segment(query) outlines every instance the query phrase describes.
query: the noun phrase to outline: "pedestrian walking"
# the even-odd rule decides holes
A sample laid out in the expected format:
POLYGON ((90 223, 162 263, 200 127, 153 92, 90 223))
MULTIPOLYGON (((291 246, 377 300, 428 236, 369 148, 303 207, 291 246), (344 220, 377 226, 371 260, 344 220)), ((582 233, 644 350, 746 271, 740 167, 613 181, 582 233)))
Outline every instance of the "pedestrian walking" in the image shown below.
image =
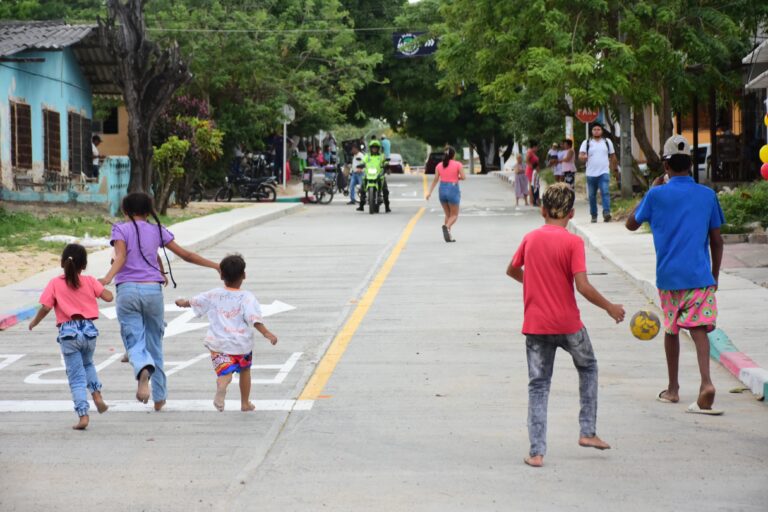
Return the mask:
POLYGON ((56 322, 59 332, 57 339, 63 357, 75 411, 78 416, 78 423, 71 428, 78 430, 85 430, 89 423, 89 406, 87 395, 89 390, 99 414, 106 412, 108 408, 103 399, 101 391, 102 386, 93 362, 96 340, 99 333, 93 322, 98 318, 98 298, 111 303, 114 295, 93 277, 81 273, 87 266, 87 253, 84 247, 78 244, 68 244, 64 249, 61 256, 61 265, 65 273, 54 278, 48 283, 39 300, 41 307, 29 325, 29 330, 33 330, 51 310, 55 310, 56 322))
POLYGON ((534 206, 538 206, 538 198, 534 197, 534 171, 537 171, 539 166, 539 159, 537 155, 538 147, 538 142, 532 139, 529 143, 529 148, 526 153, 526 174, 529 184, 529 194, 530 204, 534 206))
POLYGON ((364 167, 365 155, 356 145, 353 145, 351 149, 352 154, 349 187, 349 193, 350 201, 346 204, 354 205, 357 201, 356 196, 357 192, 356 188, 362 185, 362 179, 364 167))
POLYGON ((569 353, 579 374, 580 413, 579 418, 580 430, 579 445, 604 450, 611 447, 596 435, 598 367, 588 333, 581 320, 574 292, 574 284, 581 295, 595 305, 603 309, 618 323, 625 319, 623 305, 610 303, 587 280, 584 243, 581 238, 568 232, 566 226, 574 214, 575 193, 564 182, 550 186, 543 195, 542 213, 546 225, 526 234, 507 268, 507 275, 523 284, 524 306, 524 318, 522 331, 525 336, 529 378, 528 428, 530 443, 529 455, 523 461, 530 466, 541 467, 546 453, 547 405, 556 351, 560 347, 569 353))
POLYGON ((446 242, 456 242, 451 233, 451 228, 456 222, 459 215, 461 194, 459 184, 459 180, 465 180, 462 164, 454 159, 455 155, 455 149, 448 145, 445 150, 443 160, 437 165, 434 179, 429 192, 426 197, 426 201, 430 199, 431 195, 438 183, 440 183, 439 194, 439 199, 445 215, 444 223, 442 226, 443 237, 446 242))
POLYGON ((563 176, 563 180, 571 189, 575 189, 575 178, 576 172, 575 157, 575 153, 573 149, 573 141, 567 138, 562 141, 563 150, 559 159, 563 176))
POLYGON ((610 186, 610 171, 616 167, 617 162, 613 142, 604 137, 603 125, 597 122, 592 125, 591 131, 592 137, 582 142, 579 153, 579 158, 582 162, 586 162, 586 168, 587 184, 591 222, 597 222, 597 194, 599 190, 601 196, 604 222, 609 222, 611 218, 609 184, 610 186))
POLYGON ((715 329, 717 314, 716 293, 723 250, 723 240, 719 229, 725 221, 716 193, 711 189, 695 183, 691 176, 692 162, 689 145, 686 139, 678 134, 667 139, 663 149, 663 163, 668 182, 662 176, 656 179, 647 194, 626 221, 626 228, 635 232, 645 221, 650 223, 656 254, 656 282, 664 315, 665 345, 669 381, 667 388, 658 394, 657 400, 667 403, 677 403, 679 399, 678 367, 679 363, 679 329, 687 329, 695 344, 701 380, 698 397, 688 408, 688 412, 717 415, 723 412, 713 408, 716 391, 711 379, 709 366, 710 346, 707 333, 715 329))
POLYGON ((516 210, 519 206, 519 200, 523 198, 527 207, 528 205, 528 193, 529 187, 528 180, 526 176, 522 156, 523 155, 517 152, 515 167, 514 165, 515 180, 516 210))
POLYGON ((204 344, 210 352, 214 370, 217 376, 217 388, 213 403, 215 408, 220 412, 224 411, 227 388, 231 382, 234 373, 240 373, 239 384, 241 396, 241 411, 247 412, 255 410, 255 405, 250 401, 251 379, 251 369, 254 345, 253 327, 274 346, 279 339, 264 326, 260 304, 252 293, 240 288, 246 277, 245 271, 246 263, 240 254, 226 256, 219 265, 224 286, 207 291, 190 299, 179 299, 175 302, 177 306, 192 309, 197 316, 207 316, 209 325, 204 344))
MULTIPOLYGON (((111 243, 115 250, 115 258, 107 274, 98 281, 107 286, 114 278, 117 288, 117 314, 123 342, 138 383, 136 397, 139 402, 147 403, 150 397, 150 387, 155 410, 159 412, 166 403, 167 387, 163 356, 164 308, 162 285, 168 282, 158 253, 158 249, 169 249, 183 260, 197 265, 219 270, 219 265, 185 249, 175 242, 173 234, 162 225, 155 211, 151 197, 144 193, 130 193, 122 200, 122 210, 127 221, 112 225, 111 243), (150 216, 156 223, 147 222, 150 216)), ((168 275, 173 282, 173 277, 169 262, 168 275)))

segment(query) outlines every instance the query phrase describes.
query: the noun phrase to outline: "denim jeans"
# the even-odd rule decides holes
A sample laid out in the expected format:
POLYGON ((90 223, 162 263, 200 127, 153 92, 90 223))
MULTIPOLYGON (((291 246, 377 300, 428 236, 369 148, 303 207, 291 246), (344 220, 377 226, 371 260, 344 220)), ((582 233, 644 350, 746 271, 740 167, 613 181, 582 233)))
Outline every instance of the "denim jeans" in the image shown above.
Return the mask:
POLYGON ((531 456, 546 455, 547 407, 556 350, 560 347, 570 353, 579 375, 580 412, 579 417, 581 437, 593 437, 596 433, 598 367, 586 328, 575 333, 566 335, 526 335, 526 341, 529 382, 528 426, 531 456))
POLYGON ((87 391, 95 392, 100 390, 102 386, 93 363, 93 357, 98 331, 91 320, 72 320, 59 325, 59 335, 57 339, 63 356, 68 380, 76 413, 80 416, 88 415, 89 407, 87 391))
POLYGON ((355 201, 356 191, 356 185, 362 185, 362 173, 358 173, 352 172, 350 175, 349 183, 348 188, 349 186, 349 196, 351 201, 355 201))
POLYGON ((610 177, 610 173, 606 173, 599 176, 587 176, 587 183, 589 203, 590 213, 591 217, 597 217, 597 195, 598 187, 600 192, 602 201, 603 215, 610 214, 610 195, 609 191, 610 177))
POLYGON ((142 369, 148 368, 151 374, 152 400, 157 401, 165 400, 167 396, 166 377, 163 362, 164 308, 162 289, 160 283, 120 283, 117 288, 116 306, 123 342, 137 380, 142 369))

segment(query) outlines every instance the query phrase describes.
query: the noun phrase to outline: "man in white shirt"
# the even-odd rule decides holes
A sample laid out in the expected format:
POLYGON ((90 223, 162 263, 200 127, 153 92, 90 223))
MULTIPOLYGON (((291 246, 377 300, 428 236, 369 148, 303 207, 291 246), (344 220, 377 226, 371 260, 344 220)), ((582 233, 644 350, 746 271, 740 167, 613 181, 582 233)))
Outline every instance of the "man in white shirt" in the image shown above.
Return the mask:
POLYGON ((98 148, 102 141, 99 135, 92 135, 92 177, 98 179, 99 175, 99 171, 101 160, 98 148))
POLYGON ((599 123, 593 123, 591 131, 592 136, 589 140, 582 142, 579 153, 579 160, 586 163, 587 185, 591 218, 591 222, 597 222, 597 193, 599 188, 602 201, 604 222, 611 221, 609 184, 611 169, 615 168, 617 162, 613 143, 608 139, 603 137, 603 126, 599 123))
POLYGON ((350 201, 346 204, 355 204, 356 202, 355 195, 356 197, 356 186, 362 186, 362 177, 365 155, 356 144, 352 146, 352 159, 350 172, 349 189, 349 193, 350 201))

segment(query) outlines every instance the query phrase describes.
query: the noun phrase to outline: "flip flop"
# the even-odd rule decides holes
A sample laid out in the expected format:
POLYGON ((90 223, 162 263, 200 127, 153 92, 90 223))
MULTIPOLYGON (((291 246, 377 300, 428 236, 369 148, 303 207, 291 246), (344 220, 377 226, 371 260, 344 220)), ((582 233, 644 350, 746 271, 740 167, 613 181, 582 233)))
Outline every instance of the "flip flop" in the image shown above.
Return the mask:
POLYGON ((442 230, 445 242, 449 242, 451 241, 450 234, 448 227, 446 225, 442 225, 442 230))
POLYGON ((656 400, 663 403, 678 403, 663 397, 662 395, 667 392, 669 391, 665 389, 660 392, 657 396, 656 400))
POLYGON ((709 415, 716 416, 721 415, 725 412, 723 410, 707 409, 703 409, 698 406, 697 402, 694 402, 690 405, 689 405, 686 411, 688 413, 709 415))

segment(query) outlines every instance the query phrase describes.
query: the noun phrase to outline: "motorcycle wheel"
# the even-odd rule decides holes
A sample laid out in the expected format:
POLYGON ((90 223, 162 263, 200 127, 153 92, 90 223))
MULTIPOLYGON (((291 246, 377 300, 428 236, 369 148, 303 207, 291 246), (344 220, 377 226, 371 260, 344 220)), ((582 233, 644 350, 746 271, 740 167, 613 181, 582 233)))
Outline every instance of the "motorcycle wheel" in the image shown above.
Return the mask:
POLYGON ((230 202, 233 196, 232 188, 227 187, 223 187, 219 189, 214 197, 214 202, 220 202, 225 201, 230 202))
POLYGON ((325 187, 320 188, 317 195, 317 202, 321 204, 328 204, 332 201, 334 194, 333 190, 328 188, 324 186, 325 187))
POLYGON ((378 198, 377 197, 377 191, 374 189, 370 189, 368 194, 369 204, 369 214, 373 214, 377 213, 376 208, 378 198))
POLYGON ((256 197, 257 201, 275 202, 276 198, 276 190, 274 187, 264 184, 263 184, 258 187, 255 198, 256 197))

